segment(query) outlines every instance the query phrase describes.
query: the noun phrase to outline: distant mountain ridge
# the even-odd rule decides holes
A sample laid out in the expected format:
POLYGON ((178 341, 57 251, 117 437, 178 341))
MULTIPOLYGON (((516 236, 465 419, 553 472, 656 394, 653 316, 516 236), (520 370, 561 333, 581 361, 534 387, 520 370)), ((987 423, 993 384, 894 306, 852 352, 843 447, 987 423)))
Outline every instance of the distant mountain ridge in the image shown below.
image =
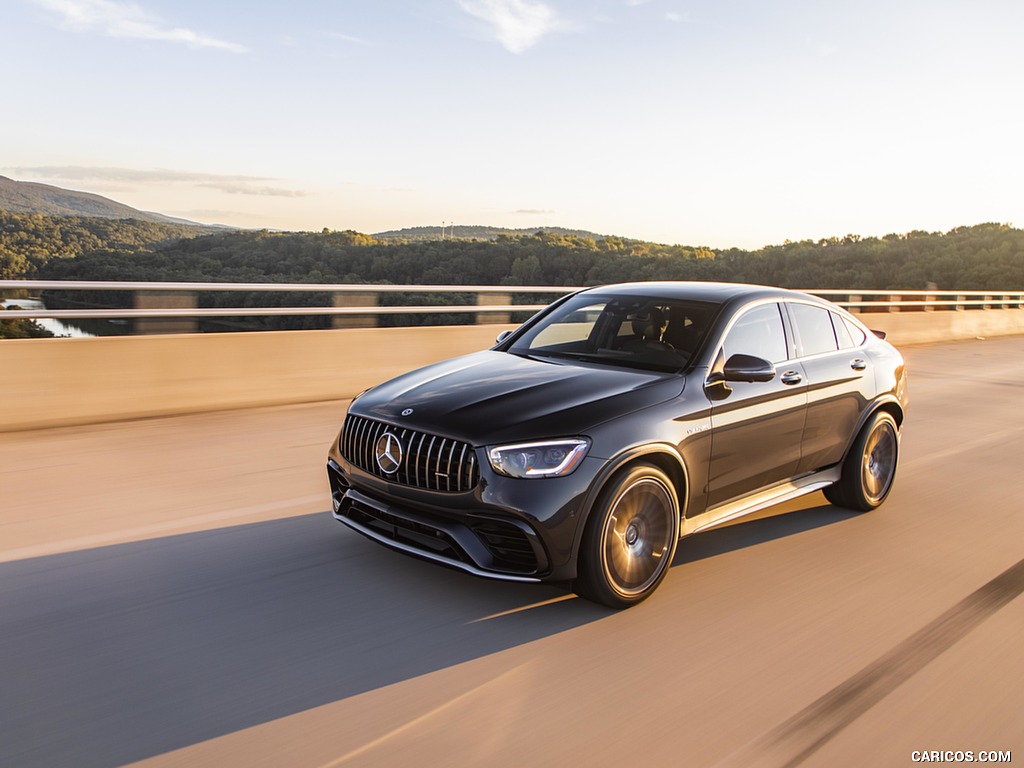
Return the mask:
POLYGON ((65 189, 41 183, 20 181, 0 176, 0 209, 11 213, 28 214, 40 214, 52 216, 76 216, 121 219, 132 219, 163 224, 178 224, 194 226, 209 226, 186 220, 152 212, 145 212, 96 194, 65 189))
POLYGON ((373 233, 373 237, 379 240, 394 240, 412 242, 428 240, 460 239, 479 240, 494 240, 503 235, 514 237, 534 234, 540 231, 556 235, 569 236, 598 240, 607 236, 584 230, 571 229, 554 226, 544 226, 521 228, 516 229, 481 225, 455 225, 446 227, 434 226, 423 226, 373 233))
MULTIPOLYGON (((152 223, 182 225, 221 230, 236 229, 226 225, 206 224, 153 212, 142 211, 94 193, 71 190, 47 184, 14 180, 0 175, 0 211, 16 214, 37 214, 62 217, 92 217, 114 219, 133 219, 152 223)), ((457 225, 453 226, 420 226, 374 233, 373 237, 379 240, 412 242, 453 239, 483 240, 490 241, 502 236, 515 237, 534 234, 540 231, 556 235, 601 239, 606 236, 589 231, 553 226, 509 228, 481 225, 457 225)))

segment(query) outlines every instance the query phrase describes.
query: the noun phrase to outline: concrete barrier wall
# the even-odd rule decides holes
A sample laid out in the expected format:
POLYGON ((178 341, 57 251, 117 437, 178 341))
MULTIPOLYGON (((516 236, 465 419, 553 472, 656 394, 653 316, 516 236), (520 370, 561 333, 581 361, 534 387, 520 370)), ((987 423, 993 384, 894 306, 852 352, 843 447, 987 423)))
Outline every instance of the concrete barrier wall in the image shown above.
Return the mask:
POLYGON ((982 338, 992 336, 1024 334, 1024 309, 1007 309, 890 313, 868 313, 857 316, 870 328, 886 331, 888 340, 897 346, 955 340, 982 338))
MULTIPOLYGON (((449 327, 243 333, 0 341, 0 432, 215 410, 350 398, 366 388, 409 369, 492 346, 497 333, 512 325, 480 325, 449 327)), ((861 317, 870 328, 887 331, 889 340, 898 345, 1024 333, 1024 309, 866 314, 861 317)))
POLYGON ((0 432, 204 411, 350 398, 369 387, 406 370, 492 346, 498 333, 511 326, 489 325, 405 329, 377 328, 316 331, 267 332, 0 341, 0 432))

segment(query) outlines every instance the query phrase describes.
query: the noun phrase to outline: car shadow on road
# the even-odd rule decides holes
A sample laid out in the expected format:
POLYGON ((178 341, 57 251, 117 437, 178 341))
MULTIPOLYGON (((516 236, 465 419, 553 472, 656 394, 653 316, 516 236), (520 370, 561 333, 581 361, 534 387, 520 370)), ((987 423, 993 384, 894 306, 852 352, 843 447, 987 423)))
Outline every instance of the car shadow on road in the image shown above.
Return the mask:
MULTIPOLYGON (((390 552, 339 526, 327 512, 0 564, 0 764, 106 766, 133 762, 497 653, 606 618, 614 612, 570 596, 563 588, 484 581, 390 552)), ((686 540, 673 564, 692 562, 846 519, 850 513, 820 506, 700 534, 686 540)))
POLYGON ((476 659, 596 621, 613 613, 577 598, 546 605, 567 592, 553 587, 484 581, 391 552, 339 526, 327 512, 0 564, 0 766, 110 766, 133 762, 476 659))

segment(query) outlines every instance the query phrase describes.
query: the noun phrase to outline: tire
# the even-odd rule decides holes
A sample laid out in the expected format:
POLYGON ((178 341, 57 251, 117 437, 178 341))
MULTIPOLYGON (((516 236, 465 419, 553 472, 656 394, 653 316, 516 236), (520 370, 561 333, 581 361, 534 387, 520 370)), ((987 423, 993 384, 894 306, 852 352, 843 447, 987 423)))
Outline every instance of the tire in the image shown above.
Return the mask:
POLYGON ((858 511, 870 511, 883 503, 891 490, 898 462, 899 436, 895 421, 889 413, 882 411, 875 413, 864 426, 843 462, 841 479, 834 484, 824 489, 825 498, 834 505, 858 511))
POLYGON ((613 608, 625 608, 641 602, 652 594, 667 574, 678 543, 680 514, 677 495, 672 482, 662 469, 643 463, 634 465, 615 476, 603 490, 587 522, 581 544, 576 592, 583 597, 613 608))

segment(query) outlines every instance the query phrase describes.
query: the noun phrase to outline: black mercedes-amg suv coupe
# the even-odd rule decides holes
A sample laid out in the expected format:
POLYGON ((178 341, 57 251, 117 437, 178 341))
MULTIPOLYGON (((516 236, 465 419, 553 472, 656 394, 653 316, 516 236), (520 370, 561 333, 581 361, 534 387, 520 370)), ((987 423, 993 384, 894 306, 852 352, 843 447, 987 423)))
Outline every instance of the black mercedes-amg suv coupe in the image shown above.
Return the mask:
POLYGON ((845 310, 807 294, 759 286, 690 282, 625 283, 588 289, 563 297, 513 331, 502 334, 493 348, 409 372, 355 397, 327 459, 334 514, 339 521, 387 547, 481 576, 516 581, 569 582, 580 595, 612 607, 626 607, 647 598, 666 576, 680 538, 818 489, 834 504, 864 512, 880 505, 892 489, 907 401, 906 365, 898 351, 845 310))

